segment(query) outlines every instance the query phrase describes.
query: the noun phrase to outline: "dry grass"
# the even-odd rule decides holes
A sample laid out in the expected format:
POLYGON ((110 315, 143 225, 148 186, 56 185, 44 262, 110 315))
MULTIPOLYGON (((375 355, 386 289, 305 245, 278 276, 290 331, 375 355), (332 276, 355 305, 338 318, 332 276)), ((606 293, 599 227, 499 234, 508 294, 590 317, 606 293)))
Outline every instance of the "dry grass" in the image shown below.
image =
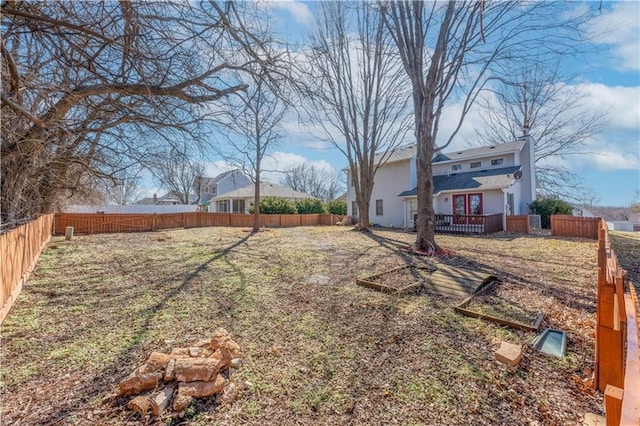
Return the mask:
POLYGON ((609 231, 612 247, 617 256, 619 263, 627 272, 629 280, 634 284, 636 291, 640 293, 640 233, 636 232, 633 233, 629 232, 609 231))
POLYGON ((536 335, 457 315, 451 307, 461 300, 423 295, 391 296, 355 285, 355 279, 414 261, 396 249, 413 241, 414 235, 380 230, 369 236, 338 227, 313 227, 275 230, 252 235, 236 229, 211 228, 137 234, 115 234, 77 237, 71 242, 54 239, 3 326, 2 366, 4 424, 121 424, 140 420, 123 407, 124 401, 102 403, 102 399, 153 350, 165 350, 209 335, 216 327, 227 327, 233 338, 245 347, 248 356, 237 376, 246 383, 236 404, 220 409, 205 401, 183 421, 190 424, 581 424, 584 412, 601 412, 601 395, 582 392, 576 382, 593 363, 593 349, 596 242, 538 236, 438 237, 438 243, 457 252, 445 261, 481 270, 550 300, 543 325, 568 331, 568 356, 562 360, 527 349, 518 370, 508 370, 492 359, 501 339, 527 345, 536 335))

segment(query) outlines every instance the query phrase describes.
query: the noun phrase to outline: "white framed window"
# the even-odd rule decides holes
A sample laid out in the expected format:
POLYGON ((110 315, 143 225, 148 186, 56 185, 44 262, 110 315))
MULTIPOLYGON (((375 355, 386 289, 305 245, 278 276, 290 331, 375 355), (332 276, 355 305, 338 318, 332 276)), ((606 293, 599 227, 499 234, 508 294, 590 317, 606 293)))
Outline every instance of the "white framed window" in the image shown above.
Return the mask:
POLYGON ((228 204, 227 200, 222 200, 217 202, 216 211, 219 212, 228 212, 228 204))
POLYGON ((476 161, 478 162, 471 162, 470 164, 470 168, 472 169, 476 168, 480 168, 482 165, 481 161, 476 161))
POLYGON ((383 214, 383 201, 382 199, 378 199, 377 201, 376 199, 376 216, 382 216, 383 214))
POLYGON ((244 213, 245 211, 245 200, 240 200, 234 199, 232 202, 232 209, 233 213, 244 213))
POLYGON ((460 164, 455 164, 451 166, 451 170, 454 171, 458 171, 462 170, 462 165, 460 164))
POLYGON ((492 159, 491 162, 491 166, 496 166, 505 164, 504 163, 504 158, 500 158, 496 159, 492 159))

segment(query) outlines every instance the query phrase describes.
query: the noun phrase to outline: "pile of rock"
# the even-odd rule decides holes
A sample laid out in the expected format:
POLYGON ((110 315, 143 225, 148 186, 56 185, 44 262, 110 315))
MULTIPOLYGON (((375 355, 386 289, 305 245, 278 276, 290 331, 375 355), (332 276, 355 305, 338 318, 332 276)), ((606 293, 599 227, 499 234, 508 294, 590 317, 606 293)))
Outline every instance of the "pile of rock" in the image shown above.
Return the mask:
POLYGON ((119 384, 116 397, 138 395, 129 401, 127 407, 145 416, 149 414, 159 417, 169 408, 178 413, 184 411, 192 402, 194 398, 203 398, 217 395, 216 403, 223 405, 233 402, 237 396, 238 388, 231 378, 242 363, 242 351, 240 346, 231 339, 227 331, 221 328, 215 331, 211 338, 200 341, 188 347, 174 348, 170 353, 152 352, 145 363, 119 384))

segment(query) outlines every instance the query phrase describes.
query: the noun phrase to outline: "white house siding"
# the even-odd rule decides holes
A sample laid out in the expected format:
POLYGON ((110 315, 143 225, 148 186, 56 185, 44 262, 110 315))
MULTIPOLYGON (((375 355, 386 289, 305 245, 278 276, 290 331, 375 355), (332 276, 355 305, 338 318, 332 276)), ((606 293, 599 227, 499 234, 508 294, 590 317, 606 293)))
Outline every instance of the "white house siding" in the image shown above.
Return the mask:
POLYGON ((225 177, 218 182, 217 187, 217 196, 221 195, 234 190, 248 186, 252 183, 250 179, 245 176, 245 175, 238 171, 231 174, 225 177))
POLYGON ((397 196, 403 191, 411 188, 409 160, 385 165, 377 171, 374 180, 374 187, 371 198, 369 213, 369 218, 370 222, 384 226, 392 226, 399 227, 403 226, 404 206, 402 200, 397 196), (383 216, 376 216, 376 200, 383 200, 383 216))
POLYGON ((433 175, 439 175, 457 173, 462 173, 474 171, 483 170, 494 168, 500 168, 513 166, 517 164, 514 158, 514 153, 506 153, 489 157, 467 159, 458 161, 448 161, 442 164, 436 162, 433 166, 433 175), (501 158, 505 161, 503 164, 495 166, 491 166, 491 160, 501 158), (482 162, 481 167, 473 169, 470 168, 470 163, 480 161, 482 162), (452 171, 451 167, 458 164, 462 166, 462 170, 452 171))

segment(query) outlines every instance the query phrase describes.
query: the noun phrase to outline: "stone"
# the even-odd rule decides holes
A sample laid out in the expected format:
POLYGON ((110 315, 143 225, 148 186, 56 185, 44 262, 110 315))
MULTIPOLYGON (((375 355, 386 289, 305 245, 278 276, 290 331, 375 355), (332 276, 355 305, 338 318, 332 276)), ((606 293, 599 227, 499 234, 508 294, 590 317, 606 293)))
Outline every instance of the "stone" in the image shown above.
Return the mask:
POLYGON ((495 353, 495 359, 500 362, 510 367, 514 367, 518 365, 522 358, 522 345, 514 344, 506 342, 501 342, 500 347, 495 353))
POLYGON ((216 397, 216 403, 221 406, 224 406, 233 403, 237 398, 239 389, 235 383, 231 382, 227 382, 223 392, 216 397))
POLYGON ((211 339, 202 339, 200 340, 194 344, 193 345, 193 346, 198 347, 205 347, 210 345, 211 341, 211 339))
POLYGON ((223 369, 227 367, 230 363, 232 359, 232 355, 231 352, 223 348, 217 350, 208 358, 218 361, 219 369, 223 369))
POLYGON ((124 379, 118 386, 117 396, 123 396, 139 394, 141 392, 153 389, 157 386, 159 379, 158 374, 153 373, 149 373, 124 379))
POLYGON ((178 394, 199 398, 208 397, 214 395, 223 391, 225 386, 225 380, 222 375, 218 374, 215 381, 203 382, 205 381, 199 381, 179 384, 178 394))
POLYGON ((133 377, 141 375, 146 373, 150 373, 154 371, 150 371, 146 363, 137 368, 131 373, 129 377, 133 377))
POLYGON ((148 358, 146 362, 148 372, 153 372, 165 369, 169 361, 173 358, 171 355, 159 352, 152 352, 148 358))
POLYGON ((243 359, 241 358, 235 358, 233 359, 232 359, 229 365, 231 368, 238 369, 242 366, 243 362, 243 359))
POLYGON ((170 355, 173 355, 174 357, 181 356, 190 356, 190 353, 189 348, 174 348, 170 353, 170 355))
POLYGON ((149 397, 145 396, 137 396, 130 400, 127 404, 127 408, 133 411, 137 412, 143 417, 147 415, 151 408, 151 401, 149 397))
POLYGON ((171 381, 175 379, 175 365, 176 361, 175 359, 171 359, 167 365, 165 371, 164 377, 164 381, 171 381))
POLYGON ((210 340, 210 344, 211 348, 215 350, 219 349, 221 343, 224 341, 230 340, 230 336, 226 329, 222 328, 217 328, 214 332, 210 340))
POLYGON ((583 424, 585 426, 604 426, 607 424, 604 416, 599 415, 592 413, 585 413, 583 424))
POLYGON ((171 402, 173 395, 174 389, 171 387, 166 387, 166 388, 153 397, 151 401, 151 410, 153 416, 158 417, 162 415, 164 411, 168 408, 171 402))
POLYGON ((189 355, 192 357, 198 357, 200 352, 201 352, 201 348, 199 347, 190 347, 189 350, 189 355))
POLYGON ((172 407, 174 411, 182 411, 186 409, 191 403, 193 399, 191 396, 183 395, 182 395, 178 393, 173 402, 173 407, 172 407))
POLYGON ((206 381, 210 381, 215 378, 220 368, 220 360, 215 358, 189 358, 187 359, 176 359, 175 364, 175 380, 181 382, 206 381))
POLYGON ((331 278, 325 275, 313 275, 309 277, 308 277, 306 281, 310 284, 319 285, 325 285, 329 284, 331 278))

